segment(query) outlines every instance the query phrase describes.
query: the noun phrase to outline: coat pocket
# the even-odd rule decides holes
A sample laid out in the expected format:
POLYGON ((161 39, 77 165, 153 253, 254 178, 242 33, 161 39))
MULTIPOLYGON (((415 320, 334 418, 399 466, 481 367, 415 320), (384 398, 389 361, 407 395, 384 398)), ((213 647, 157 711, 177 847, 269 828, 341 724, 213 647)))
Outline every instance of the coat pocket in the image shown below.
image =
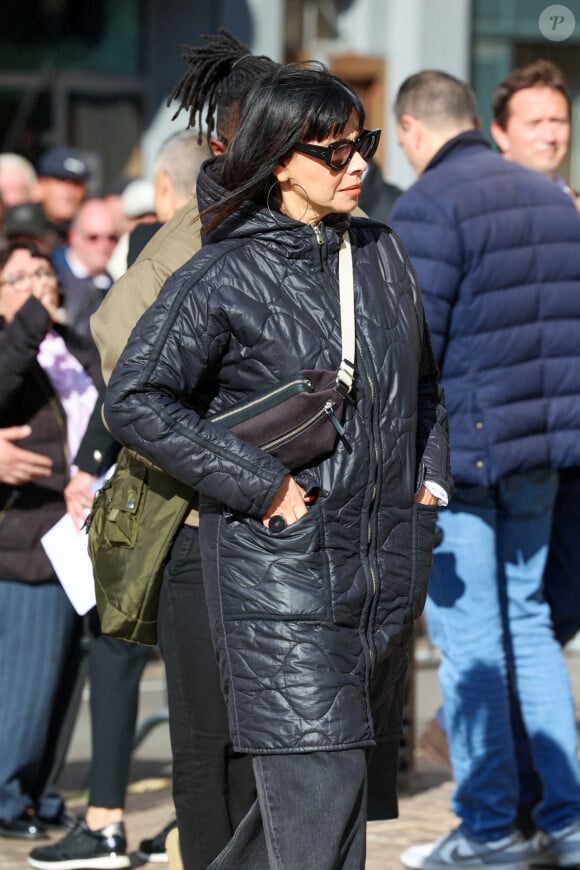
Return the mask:
POLYGON ((332 616, 330 584, 322 546, 321 515, 318 505, 314 505, 305 516, 279 533, 273 534, 257 520, 248 519, 222 520, 220 524, 219 543, 219 583, 224 619, 299 619, 328 620, 332 616))
POLYGON ((409 595, 408 619, 412 620, 416 619, 422 614, 425 604, 428 591, 429 578, 433 559, 433 549, 435 544, 436 524, 438 513, 438 506, 414 503, 412 517, 412 538, 411 585, 409 595))

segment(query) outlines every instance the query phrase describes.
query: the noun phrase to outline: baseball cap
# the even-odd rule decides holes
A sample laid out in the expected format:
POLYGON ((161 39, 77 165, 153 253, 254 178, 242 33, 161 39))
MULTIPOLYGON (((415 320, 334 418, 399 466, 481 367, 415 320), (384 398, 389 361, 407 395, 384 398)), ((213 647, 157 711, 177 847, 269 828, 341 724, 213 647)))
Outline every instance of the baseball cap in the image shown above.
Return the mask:
POLYGON ((76 149, 61 147, 54 147, 44 152, 39 159, 37 170, 39 176, 51 177, 58 179, 83 182, 88 180, 91 174, 89 166, 84 153, 76 149))
POLYGON ((132 180, 125 188, 121 197, 124 212, 128 218, 137 218, 150 213, 155 213, 155 206, 154 191, 152 183, 146 179, 141 178, 132 180))

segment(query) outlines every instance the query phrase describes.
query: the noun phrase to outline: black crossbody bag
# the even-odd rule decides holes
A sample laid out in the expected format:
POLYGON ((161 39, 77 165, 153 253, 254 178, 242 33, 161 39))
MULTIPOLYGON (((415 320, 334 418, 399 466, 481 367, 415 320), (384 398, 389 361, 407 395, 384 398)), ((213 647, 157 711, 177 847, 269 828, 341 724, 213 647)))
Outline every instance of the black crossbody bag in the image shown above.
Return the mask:
POLYGON ((276 457, 290 470, 314 464, 333 453, 339 439, 349 453, 353 451, 343 426, 345 402, 351 392, 354 378, 355 333, 352 255, 349 237, 344 233, 339 253, 339 281, 341 313, 342 360, 338 370, 304 370, 280 382, 274 387, 256 394, 216 414, 208 415, 208 419, 232 431, 238 436, 276 457))

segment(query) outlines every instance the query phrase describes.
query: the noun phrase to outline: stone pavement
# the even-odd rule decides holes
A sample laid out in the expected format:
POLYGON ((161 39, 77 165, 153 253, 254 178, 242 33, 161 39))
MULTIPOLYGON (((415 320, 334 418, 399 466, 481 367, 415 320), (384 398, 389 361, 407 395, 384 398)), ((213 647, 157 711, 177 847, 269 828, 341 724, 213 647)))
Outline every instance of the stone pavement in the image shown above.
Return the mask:
MULTIPOLYGON (((417 751, 415 755, 415 768, 406 787, 401 790, 399 805, 399 819, 386 822, 370 822, 368 828, 368 846, 366 870, 400 870, 399 853, 409 845, 435 839, 456 825, 457 821, 448 807, 453 784, 446 769, 432 764, 417 751)), ((173 816, 170 783, 171 768, 167 727, 161 714, 160 724, 153 728, 134 753, 130 790, 127 802, 126 825, 133 867, 143 866, 134 853, 141 839, 155 835, 173 816)), ((90 744, 87 710, 84 701, 62 779, 62 786, 67 796, 69 809, 74 812, 83 813, 90 744)), ((434 663, 420 660, 416 672, 416 702, 415 717, 416 733, 420 733, 424 725, 432 716, 439 702, 439 691, 434 663)), ((150 721, 165 704, 162 665, 153 659, 146 669, 142 684, 140 722, 150 721)), ((0 870, 20 870, 29 866, 25 860, 32 844, 0 838, 0 870)), ((580 698, 580 654, 567 655, 578 714, 580 698)))

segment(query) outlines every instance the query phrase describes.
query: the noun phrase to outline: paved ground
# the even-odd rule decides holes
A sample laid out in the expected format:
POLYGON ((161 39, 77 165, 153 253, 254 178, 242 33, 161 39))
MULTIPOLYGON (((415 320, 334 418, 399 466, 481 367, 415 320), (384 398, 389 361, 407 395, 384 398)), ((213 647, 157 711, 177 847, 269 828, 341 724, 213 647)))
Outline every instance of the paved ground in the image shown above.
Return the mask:
MULTIPOLYGON (((444 833, 457 823, 449 808, 452 783, 446 769, 431 764, 417 752, 415 756, 415 771, 400 796, 400 818, 392 822, 369 822, 367 870, 400 870, 399 853, 409 845, 433 839, 444 833)), ((154 835, 171 819, 173 813, 170 789, 171 768, 167 727, 161 715, 161 722, 149 732, 135 753, 132 767, 130 793, 128 797, 126 822, 130 850, 134 852, 142 838, 154 835)), ((82 813, 84 808, 90 741, 86 703, 83 703, 62 780, 71 811, 82 813)), ((431 717, 439 702, 439 692, 435 666, 421 662, 416 671, 416 704, 415 721, 417 734, 431 717)), ((141 725, 164 708, 165 701, 162 665, 153 659, 147 667, 142 684, 140 715, 141 725)), ((0 870, 20 870, 28 866, 26 859, 31 844, 0 838, 0 870)), ((580 711, 580 653, 567 655, 577 706, 577 717, 580 711)), ((142 863, 132 854, 132 865, 137 868, 142 863)))

